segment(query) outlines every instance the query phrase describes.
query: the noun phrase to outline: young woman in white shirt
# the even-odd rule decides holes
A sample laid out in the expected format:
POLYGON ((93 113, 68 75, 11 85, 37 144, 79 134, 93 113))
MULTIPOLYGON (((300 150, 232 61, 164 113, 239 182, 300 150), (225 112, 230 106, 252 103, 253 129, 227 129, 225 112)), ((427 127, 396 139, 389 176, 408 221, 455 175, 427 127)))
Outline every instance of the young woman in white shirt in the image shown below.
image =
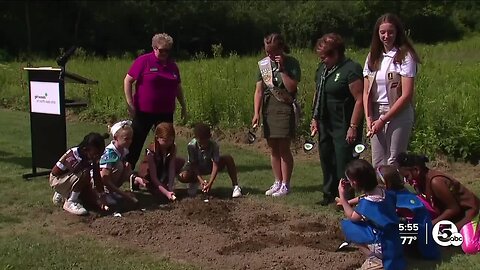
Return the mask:
POLYGON ((413 105, 414 81, 417 71, 417 65, 420 60, 405 32, 401 22, 396 15, 387 13, 381 16, 375 24, 369 53, 364 66, 364 92, 363 103, 367 123, 368 135, 371 139, 372 149, 372 162, 375 167, 393 164, 397 155, 407 149, 414 121, 414 109, 413 105))

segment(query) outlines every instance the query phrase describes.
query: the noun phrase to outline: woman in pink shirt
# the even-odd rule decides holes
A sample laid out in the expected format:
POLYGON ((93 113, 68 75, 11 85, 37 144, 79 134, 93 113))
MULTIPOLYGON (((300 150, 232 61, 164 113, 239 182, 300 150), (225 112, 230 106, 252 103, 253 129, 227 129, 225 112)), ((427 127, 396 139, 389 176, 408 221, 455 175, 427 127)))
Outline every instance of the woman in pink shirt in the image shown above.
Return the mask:
POLYGON ((162 122, 167 122, 172 123, 177 98, 182 108, 181 115, 184 120, 186 116, 186 106, 181 84, 180 73, 175 61, 168 56, 173 44, 173 38, 166 33, 153 35, 152 42, 153 51, 140 56, 134 61, 124 79, 124 90, 129 113, 133 120, 132 126, 134 133, 132 142, 127 159, 134 168, 138 160, 148 133, 151 128, 162 122), (135 82, 135 91, 132 90, 135 82))

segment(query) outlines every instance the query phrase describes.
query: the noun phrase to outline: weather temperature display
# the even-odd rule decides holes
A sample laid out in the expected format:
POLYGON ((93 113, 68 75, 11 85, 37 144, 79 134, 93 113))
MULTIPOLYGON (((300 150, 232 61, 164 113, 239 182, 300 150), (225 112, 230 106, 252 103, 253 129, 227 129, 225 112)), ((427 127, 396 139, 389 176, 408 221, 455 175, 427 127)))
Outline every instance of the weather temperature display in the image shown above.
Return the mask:
POLYGON ((419 224, 415 223, 400 223, 399 226, 399 231, 400 237, 402 241, 402 245, 409 245, 413 243, 417 238, 419 231, 419 224))

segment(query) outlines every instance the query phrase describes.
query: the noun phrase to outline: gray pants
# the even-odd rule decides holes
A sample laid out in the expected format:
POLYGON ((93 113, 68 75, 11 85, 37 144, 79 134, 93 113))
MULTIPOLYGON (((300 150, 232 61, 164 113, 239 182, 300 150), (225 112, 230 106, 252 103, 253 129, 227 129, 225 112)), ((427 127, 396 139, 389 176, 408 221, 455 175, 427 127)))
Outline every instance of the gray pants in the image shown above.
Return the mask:
MULTIPOLYGON (((388 122, 387 122, 382 130, 372 137, 371 141, 372 153, 372 162, 374 167, 376 168, 381 165, 390 165, 394 163, 396 157, 399 153, 407 151, 407 149, 414 121, 414 113, 412 105, 408 104, 400 113, 388 122)), ((390 109, 389 105, 373 104, 373 120, 377 120, 380 116, 386 114, 390 109)))

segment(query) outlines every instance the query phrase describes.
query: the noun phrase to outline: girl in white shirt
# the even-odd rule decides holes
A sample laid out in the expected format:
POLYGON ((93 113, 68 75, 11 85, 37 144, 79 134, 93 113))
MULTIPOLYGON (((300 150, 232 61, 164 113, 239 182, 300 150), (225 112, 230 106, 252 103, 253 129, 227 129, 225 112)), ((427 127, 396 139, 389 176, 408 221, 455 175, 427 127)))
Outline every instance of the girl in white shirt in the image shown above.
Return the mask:
POLYGON ((379 18, 375 25, 370 50, 365 62, 364 71, 364 109, 367 122, 368 135, 371 139, 372 149, 372 162, 375 167, 393 164, 396 156, 407 149, 414 120, 413 98, 414 88, 414 80, 417 70, 417 64, 420 60, 411 43, 405 34, 403 26, 396 15, 387 13, 379 18))

